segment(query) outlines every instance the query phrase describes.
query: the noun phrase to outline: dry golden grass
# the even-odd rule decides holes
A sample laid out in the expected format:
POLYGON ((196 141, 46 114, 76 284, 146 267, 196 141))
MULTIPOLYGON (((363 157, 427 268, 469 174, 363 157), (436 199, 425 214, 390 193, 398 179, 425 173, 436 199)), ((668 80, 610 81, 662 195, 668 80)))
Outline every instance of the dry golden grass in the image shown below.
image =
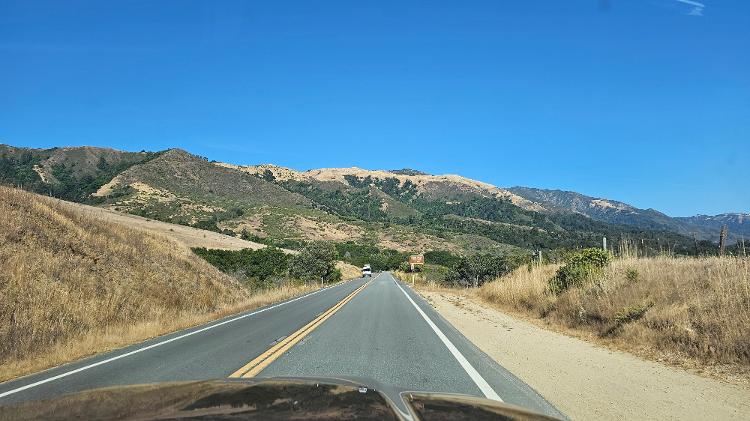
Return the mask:
MULTIPOLYGON (((444 293, 451 297, 458 297, 459 299, 454 301, 458 303, 464 298, 474 297, 476 294, 476 290, 465 288, 460 288, 449 286, 439 280, 434 279, 423 272, 413 273, 409 273, 398 270, 392 272, 395 277, 410 285, 419 292, 438 293, 444 293)), ((432 305, 431 299, 424 293, 423 296, 432 305)))
POLYGON ((551 295, 547 289, 547 283, 559 266, 553 265, 533 268, 530 272, 525 266, 502 278, 486 284, 476 292, 480 298, 502 308, 525 313, 565 327, 591 333, 597 338, 621 348, 670 360, 696 361, 705 364, 730 364, 747 367, 750 363, 750 259, 730 257, 677 258, 664 256, 652 258, 633 258, 617 259, 606 269, 602 278, 583 287, 573 288, 558 296, 551 295))
POLYGON ((265 247, 265 245, 218 233, 186 226, 164 222, 107 209, 59 200, 55 200, 58 204, 76 213, 82 213, 93 219, 99 220, 109 224, 114 224, 127 227, 136 230, 154 234, 165 237, 189 247, 200 247, 231 250, 239 250, 248 248, 256 250, 265 247))
POLYGON ((358 278, 362 276, 361 269, 358 267, 348 263, 341 261, 336 261, 336 268, 340 270, 342 274, 342 279, 346 280, 358 278))
POLYGON ((97 219, 45 197, 0 186, 0 321, 0 380, 6 379, 200 323, 239 311, 272 303, 315 288, 290 286, 252 295, 237 282, 196 256, 185 246, 167 239, 97 219))

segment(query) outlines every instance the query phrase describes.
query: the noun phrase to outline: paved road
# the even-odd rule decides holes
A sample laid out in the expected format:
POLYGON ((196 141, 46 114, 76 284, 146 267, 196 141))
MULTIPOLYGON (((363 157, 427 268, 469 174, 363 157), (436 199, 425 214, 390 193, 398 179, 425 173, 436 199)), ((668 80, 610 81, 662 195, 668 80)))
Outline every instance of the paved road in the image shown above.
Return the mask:
POLYGON ((386 272, 369 279, 358 279, 315 292, 293 300, 234 316, 206 325, 164 336, 136 345, 62 366, 20 379, 0 384, 0 404, 39 399, 92 388, 164 381, 214 379, 241 375, 258 360, 263 362, 256 367, 256 377, 293 376, 338 377, 342 376, 372 379, 378 383, 413 390, 460 393, 496 399, 558 417, 563 416, 538 394, 475 347, 407 286, 386 272))

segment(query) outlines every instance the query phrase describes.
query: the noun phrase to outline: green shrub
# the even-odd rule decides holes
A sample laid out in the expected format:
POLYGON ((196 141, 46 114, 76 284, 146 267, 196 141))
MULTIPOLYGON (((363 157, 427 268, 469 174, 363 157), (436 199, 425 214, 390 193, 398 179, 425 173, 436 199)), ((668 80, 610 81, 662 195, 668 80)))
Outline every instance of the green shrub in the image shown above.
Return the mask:
POLYGON ((216 218, 212 216, 212 217, 208 219, 200 220, 191 225, 192 227, 196 228, 220 233, 221 231, 218 226, 216 218))
POLYGON ((653 304, 648 302, 647 304, 632 306, 624 308, 615 315, 614 320, 616 324, 621 325, 640 319, 653 304))
POLYGON ((572 256, 569 262, 558 270, 555 276, 549 282, 550 291, 555 294, 558 294, 573 286, 580 286, 586 281, 601 274, 603 268, 607 266, 611 260, 611 255, 608 251, 596 248, 588 248, 572 256))
POLYGON ((628 268, 626 271, 626 279, 631 282, 637 282, 639 278, 639 274, 636 268, 628 268))

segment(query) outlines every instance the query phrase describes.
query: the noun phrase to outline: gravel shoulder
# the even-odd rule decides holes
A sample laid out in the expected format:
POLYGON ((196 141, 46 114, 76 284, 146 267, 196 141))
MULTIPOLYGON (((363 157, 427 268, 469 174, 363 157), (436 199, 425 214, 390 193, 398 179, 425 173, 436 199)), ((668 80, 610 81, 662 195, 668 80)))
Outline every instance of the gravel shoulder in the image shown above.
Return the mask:
POLYGON ((672 367, 641 359, 633 355, 600 347, 584 341, 544 329, 513 317, 456 293, 427 291, 419 291, 436 309, 445 318, 478 347, 501 365, 526 382, 563 412, 575 420, 611 419, 616 420, 646 420, 750 419, 750 388, 703 377, 672 367))

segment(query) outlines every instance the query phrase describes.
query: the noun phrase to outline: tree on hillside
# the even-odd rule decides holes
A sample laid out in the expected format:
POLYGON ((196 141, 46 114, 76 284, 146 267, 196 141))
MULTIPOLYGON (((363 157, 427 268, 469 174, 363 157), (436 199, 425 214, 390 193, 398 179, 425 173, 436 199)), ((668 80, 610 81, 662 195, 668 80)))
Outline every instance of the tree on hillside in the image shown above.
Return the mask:
POLYGON ((337 253, 333 245, 325 243, 318 242, 307 245, 295 256, 291 260, 289 270, 290 276, 309 282, 335 282, 341 279, 341 273, 335 266, 337 253))

